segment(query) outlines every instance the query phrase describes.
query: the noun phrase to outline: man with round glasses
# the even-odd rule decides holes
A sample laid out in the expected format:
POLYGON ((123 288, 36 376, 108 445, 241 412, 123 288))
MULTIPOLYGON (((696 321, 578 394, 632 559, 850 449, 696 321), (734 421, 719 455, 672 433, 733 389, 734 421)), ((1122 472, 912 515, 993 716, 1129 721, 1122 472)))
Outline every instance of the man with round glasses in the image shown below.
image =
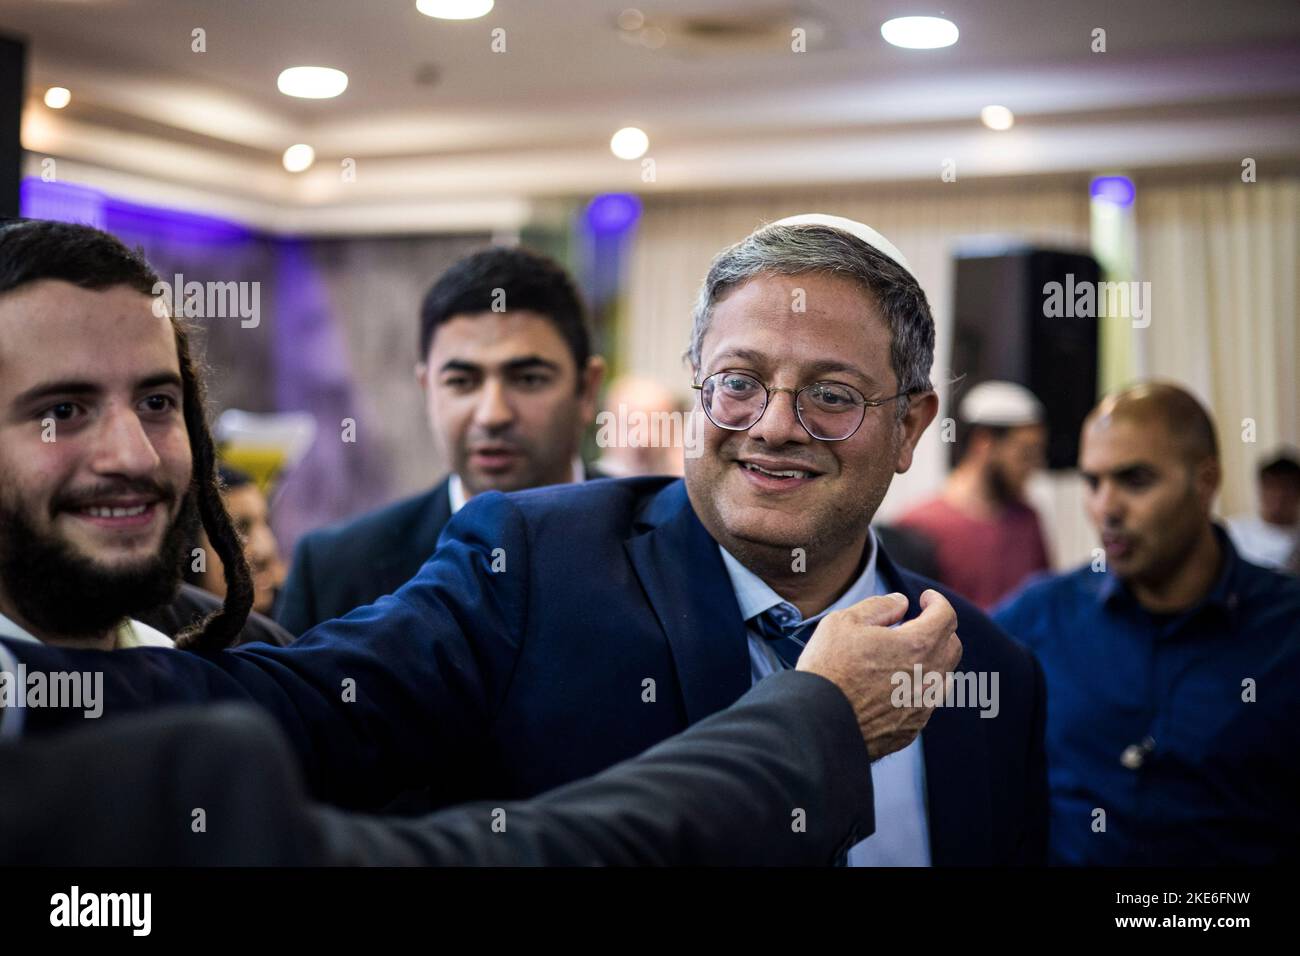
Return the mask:
MULTIPOLYGON (((936 414, 938 402, 929 380, 935 335, 927 301, 901 253, 874 230, 846 219, 813 215, 783 220, 754 233, 716 258, 698 296, 688 357, 695 373, 701 411, 716 428, 704 429, 703 453, 687 460, 685 486, 693 510, 715 541, 745 622, 752 680, 757 681, 790 665, 819 621, 870 596, 905 589, 911 576, 894 566, 871 533, 870 523, 895 474, 909 469, 917 442, 936 414)), ((952 860, 945 845, 970 832, 971 806, 954 811, 963 784, 985 790, 987 770, 967 772, 964 784, 954 741, 966 736, 953 711, 939 713, 917 741, 873 766, 877 833, 849 852, 848 863, 924 865, 952 860)), ((977 658, 1000 658, 1001 695, 1041 706, 1035 665, 1010 652, 1003 637, 973 607, 958 605, 959 630, 966 648, 963 669, 978 669, 977 658), (1007 686, 1012 667, 1020 668, 1015 685, 1007 686)), ((988 722, 989 743, 966 737, 988 757, 1004 746, 1026 753, 1041 746, 1036 730, 1005 715, 988 722)), ((1038 828, 1040 771, 1019 763, 998 800, 1024 808, 1038 828)), ((1004 846, 983 859, 997 860, 1004 846)))
MULTIPOLYGON (((805 386, 794 393, 796 413, 800 422, 813 438, 825 441, 840 441, 852 437, 862 422, 867 407, 876 407, 901 397, 901 393, 884 399, 869 400, 849 386, 833 382, 816 382, 805 386)), ((751 376, 742 373, 723 371, 710 376, 700 385, 691 386, 701 392, 701 403, 708 418, 714 425, 728 430, 745 431, 758 422, 770 402, 772 393, 792 390, 767 387, 751 376)))
MULTIPOLYGON (((437 802, 527 797, 598 772, 729 706, 771 674, 808 664, 812 631, 897 640, 914 666, 903 670, 880 659, 863 669, 863 687, 887 674, 894 693, 877 701, 879 726, 903 728, 918 706, 932 709, 924 733, 870 734, 871 784, 859 797, 874 809, 875 833, 838 854, 849 865, 1036 864, 1046 855, 1043 673, 1033 658, 966 601, 895 565, 874 539, 869 524, 894 475, 909 469, 917 442, 938 409, 929 378, 935 331, 925 296, 898 249, 863 223, 814 214, 770 223, 719 254, 709 270, 696 305, 689 356, 701 397, 701 453, 687 459, 685 479, 635 478, 475 496, 447 527, 433 556, 405 586, 374 604, 315 627, 289 648, 254 647, 204 658, 103 660, 105 715, 140 707, 164 686, 168 700, 252 697, 279 717, 300 754, 316 795, 342 805, 374 807, 406 788, 428 787, 437 802), (890 612, 867 599, 893 593, 890 612)), ((11 648, 27 665, 54 666, 47 649, 11 648)), ((58 726, 59 714, 32 712, 28 727, 58 726)), ((808 807, 790 806, 789 826, 810 826, 808 807)))

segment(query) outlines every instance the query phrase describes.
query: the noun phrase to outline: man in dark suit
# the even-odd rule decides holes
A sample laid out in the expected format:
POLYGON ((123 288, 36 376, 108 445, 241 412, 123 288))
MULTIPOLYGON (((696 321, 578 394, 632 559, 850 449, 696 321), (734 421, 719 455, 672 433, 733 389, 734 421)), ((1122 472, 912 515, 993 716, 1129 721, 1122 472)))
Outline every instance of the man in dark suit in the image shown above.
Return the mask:
MULTIPOLYGON (((623 764, 524 803, 466 805, 414 821, 359 816, 308 803, 289 746, 267 715, 241 705, 164 710, 36 741, 0 742, 0 861, 8 865, 362 865, 823 864, 872 829, 870 756, 909 742, 931 713, 925 706, 908 709, 897 732, 894 718, 882 725, 877 701, 890 692, 886 673, 869 667, 891 652, 906 667, 909 653, 898 632, 877 627, 875 641, 861 630, 822 630, 799 669, 761 683, 731 707, 623 764), (66 767, 77 766, 79 787, 66 786, 66 767), (193 827, 195 807, 204 809, 203 829, 193 827)), ((961 651, 949 623, 935 629, 936 666, 952 666, 961 651)), ((888 599, 879 599, 877 613, 887 614, 888 599)))
POLYGON ((523 248, 493 248, 471 255, 451 267, 429 290, 421 306, 418 373, 435 442, 453 468, 450 475, 432 489, 351 520, 307 534, 298 544, 275 617, 294 635, 394 591, 414 575, 432 553, 443 527, 468 498, 487 490, 511 491, 590 478, 579 457, 581 435, 593 416, 604 369, 603 359, 592 355, 581 301, 569 275, 554 261, 523 248))
MULTIPOLYGON (((934 339, 928 304, 897 249, 863 224, 825 217, 803 217, 765 227, 720 255, 709 272, 696 314, 690 354, 709 427, 683 481, 658 478, 597 482, 478 497, 450 522, 433 557, 396 593, 317 628, 288 648, 255 646, 203 657, 187 654, 89 655, 30 645, 9 646, 30 669, 94 669, 104 677, 104 713, 111 715, 170 700, 253 698, 273 712, 288 732, 317 795, 346 806, 374 807, 411 787, 428 786, 443 804, 484 797, 526 797, 598 772, 733 704, 750 686, 794 665, 812 629, 850 627, 867 598, 899 592, 898 619, 929 605, 955 607, 964 649, 961 674, 895 671, 887 713, 937 689, 944 703, 919 739, 872 766, 877 831, 846 854, 853 865, 1038 863, 1043 860, 1046 831, 1043 676, 1034 658, 969 604, 896 567, 870 533, 869 522, 895 473, 908 470, 916 443, 938 409, 928 378, 934 339)), ((22 717, 32 731, 71 722, 67 711, 31 708, 22 717)))

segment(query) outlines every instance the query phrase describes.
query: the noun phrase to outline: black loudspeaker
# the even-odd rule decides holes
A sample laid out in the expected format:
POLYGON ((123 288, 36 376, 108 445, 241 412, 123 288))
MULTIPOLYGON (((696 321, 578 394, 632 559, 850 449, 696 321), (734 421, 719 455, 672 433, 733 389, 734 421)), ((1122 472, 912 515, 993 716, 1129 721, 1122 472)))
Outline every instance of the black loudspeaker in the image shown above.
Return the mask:
POLYGON ((0 36, 0 218, 19 216, 19 198, 21 171, 20 129, 22 108, 25 92, 25 44, 16 39, 0 36))
POLYGON ((1034 393, 1045 406, 1049 431, 1048 466, 1054 470, 1076 467, 1080 426, 1098 398, 1098 323, 1096 315, 1080 316, 1067 306, 1063 317, 1059 305, 1084 283, 1100 283, 1102 269, 1093 257, 1085 253, 1019 247, 994 253, 958 253, 955 261, 953 375, 960 378, 952 391, 952 417, 963 395, 976 384, 993 379, 1019 383, 1034 393))

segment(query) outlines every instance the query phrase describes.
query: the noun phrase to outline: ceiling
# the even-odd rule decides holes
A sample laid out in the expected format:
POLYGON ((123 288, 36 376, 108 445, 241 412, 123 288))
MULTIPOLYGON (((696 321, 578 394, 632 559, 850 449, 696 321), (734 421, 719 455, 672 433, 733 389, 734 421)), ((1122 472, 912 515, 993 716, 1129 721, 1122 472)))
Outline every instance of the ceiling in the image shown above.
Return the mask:
POLYGON ((904 1, 641 0, 642 31, 621 30, 619 13, 637 0, 499 0, 489 16, 469 22, 435 21, 416 12, 414 0, 0 0, 0 30, 29 39, 29 92, 23 136, 30 163, 57 156, 65 176, 144 198, 226 212, 284 229, 447 229, 526 220, 539 201, 612 189, 663 192, 837 182, 918 181, 937 177, 949 157, 963 176, 997 176, 1174 166, 1300 155, 1300 16, 1289 2, 1005 0, 945 0, 940 8, 904 1), (878 24, 894 15, 942 12, 962 30, 957 46, 935 51, 901 51, 881 41, 878 24), (350 87, 333 101, 295 100, 275 90, 279 71, 303 63, 346 70, 350 87), (628 124, 649 132, 655 180, 646 183, 641 162, 617 160, 607 150, 611 132, 628 124), (281 152, 296 141, 313 144, 319 158, 311 171, 293 176, 280 167, 281 152), (988 131, 977 122, 980 108, 995 102, 1013 109, 1018 124, 1006 134, 988 131), (72 89, 72 106, 47 110, 38 97, 51 84, 72 89), (1106 52, 1091 52, 1094 28, 1106 30, 1106 52), (792 30, 804 31, 806 52, 791 51, 792 30), (205 52, 192 49, 195 28, 204 30, 205 52), (354 181, 339 173, 346 159, 355 160, 354 181))

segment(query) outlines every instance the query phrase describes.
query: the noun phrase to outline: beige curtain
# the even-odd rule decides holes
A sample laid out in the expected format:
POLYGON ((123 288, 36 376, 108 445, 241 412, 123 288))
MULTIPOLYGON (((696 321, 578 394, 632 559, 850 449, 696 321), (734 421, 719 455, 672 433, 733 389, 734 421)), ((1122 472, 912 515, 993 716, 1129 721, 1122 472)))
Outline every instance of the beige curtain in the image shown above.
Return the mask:
POLYGON ((1300 282, 1296 267, 1300 243, 1300 177, 1271 179, 1262 170, 1259 182, 1244 183, 1230 173, 1210 181, 1139 182, 1136 204, 1138 277, 1151 283, 1151 325, 1131 331, 1138 376, 1169 378, 1185 384, 1205 402, 1215 415, 1225 472, 1219 507, 1223 515, 1255 510, 1255 469, 1259 458, 1272 452, 1280 443, 1300 444, 1300 396, 1295 375, 1300 364, 1300 336, 1296 335, 1300 282))
MULTIPOLYGON (((1089 209, 1086 177, 1062 179, 936 183, 928 186, 855 188, 762 195, 655 198, 648 200, 631 255, 628 283, 628 305, 621 336, 620 368, 653 377, 684 391, 689 383, 689 372, 680 360, 688 341, 692 300, 714 254, 764 222, 803 212, 820 212, 851 217, 873 226, 895 243, 907 257, 930 300, 936 322, 936 355, 932 377, 941 398, 940 418, 951 413, 947 401, 949 380, 963 371, 951 368, 953 250, 964 239, 992 235, 1064 248, 1087 250, 1089 241, 1089 209)), ((1051 475, 1032 489, 1059 563, 1071 563, 1086 555, 1093 542, 1081 514, 1076 478, 1051 475)), ((936 422, 923 436, 912 471, 896 478, 879 516, 886 520, 912 503, 936 492, 947 469, 948 451, 936 422)))

